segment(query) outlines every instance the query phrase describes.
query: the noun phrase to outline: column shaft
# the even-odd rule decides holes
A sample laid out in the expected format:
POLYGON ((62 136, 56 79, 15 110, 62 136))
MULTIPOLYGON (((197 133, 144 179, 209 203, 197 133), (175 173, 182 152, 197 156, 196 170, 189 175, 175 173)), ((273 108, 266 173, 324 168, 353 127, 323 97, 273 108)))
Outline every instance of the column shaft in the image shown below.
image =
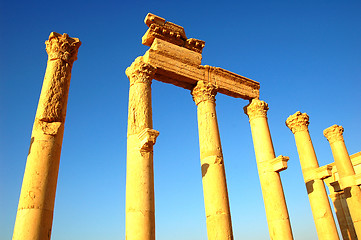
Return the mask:
POLYGON ((19 202, 13 236, 13 240, 41 240, 50 239, 51 234, 54 206, 59 166, 66 113, 67 103, 71 74, 72 64, 76 60, 78 49, 81 44, 78 38, 69 38, 67 34, 51 33, 48 41, 46 41, 48 56, 49 56, 45 75, 32 132, 31 140, 23 181, 19 202))
POLYGON ((324 184, 322 179, 316 176, 316 171, 319 166, 308 129, 309 121, 308 114, 297 112, 286 120, 286 124, 294 134, 296 144, 299 156, 304 179, 309 199, 318 236, 318 239, 323 240, 337 240, 339 239, 336 226, 324 184))
POLYGON ((343 128, 340 126, 334 125, 324 130, 324 135, 329 141, 339 177, 340 179, 339 181, 344 192, 343 196, 346 198, 347 203, 354 226, 356 234, 361 239, 361 191, 360 187, 356 185, 354 178, 355 174, 349 155, 347 151, 343 137, 343 128))
POLYGON ((343 240, 357 240, 357 238, 352 221, 351 217, 350 216, 348 208, 346 201, 343 197, 343 192, 336 192, 332 191, 331 186, 330 190, 331 194, 329 195, 334 205, 334 207, 337 218, 341 232, 343 240))
POLYGON ((133 240, 155 240, 155 234, 154 184, 153 164, 153 147, 155 140, 159 133, 152 129, 151 85, 151 82, 154 75, 155 69, 151 66, 142 62, 141 58, 137 58, 126 72, 130 80, 129 99, 128 124, 127 153, 126 199, 126 239, 133 240))
POLYGON ((220 239, 229 240, 233 239, 230 209, 229 204, 223 156, 219 132, 215 107, 215 99, 216 89, 210 84, 200 81, 192 92, 193 98, 197 105, 198 126, 201 164, 204 199, 206 215, 208 240, 213 240, 220 239))
POLYGON ((279 240, 288 239, 293 239, 292 231, 287 208, 280 176, 278 172, 269 170, 269 162, 275 158, 275 154, 267 120, 267 113, 268 107, 266 103, 257 99, 253 99, 249 105, 245 107, 245 113, 249 116, 255 152, 259 175, 262 191, 269 230, 270 238, 279 240))

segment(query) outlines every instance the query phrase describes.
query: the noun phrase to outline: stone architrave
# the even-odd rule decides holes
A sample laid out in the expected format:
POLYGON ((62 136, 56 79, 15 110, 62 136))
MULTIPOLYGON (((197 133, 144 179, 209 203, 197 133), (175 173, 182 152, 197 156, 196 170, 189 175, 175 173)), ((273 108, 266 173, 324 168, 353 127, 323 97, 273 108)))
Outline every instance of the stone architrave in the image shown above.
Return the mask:
POLYGON ((200 81, 210 82, 217 87, 217 92, 233 97, 246 99, 248 100, 259 97, 259 92, 260 84, 253 80, 226 70, 221 68, 205 65, 201 65, 202 55, 202 50, 205 45, 204 41, 192 38, 187 38, 183 27, 170 22, 165 21, 165 19, 149 13, 145 19, 145 23, 149 28, 142 39, 142 43, 151 48, 143 55, 143 61, 157 68, 154 78, 156 80, 171 84, 191 90, 200 81))
POLYGON ((339 176, 339 180, 340 186, 343 191, 343 195, 346 199, 347 203, 354 226, 357 237, 361 238, 361 188, 357 185, 355 177, 355 172, 347 150, 345 144, 343 136, 343 132, 344 130, 342 126, 334 125, 324 130, 324 136, 326 137, 330 144, 335 163, 339 176))
POLYGON ((129 97, 128 122, 127 145, 127 164, 126 187, 126 239, 133 240, 155 240, 155 217, 154 194, 153 154, 153 147, 160 132, 152 129, 153 125, 152 120, 151 89, 151 85, 156 69, 149 64, 143 62, 142 57, 138 57, 126 71, 126 74, 130 80, 129 97))
POLYGON ((232 240, 233 236, 229 203, 224 164, 223 156, 219 132, 215 106, 215 96, 217 93, 216 89, 213 84, 200 81, 192 91, 192 95, 197 107, 199 139, 202 177, 207 228, 208 240, 215 240, 219 239, 226 240, 232 240))
POLYGON ((269 229, 270 239, 285 240, 293 239, 292 231, 282 185, 279 172, 287 168, 287 163, 288 157, 280 156, 276 158, 267 120, 268 104, 258 99, 252 99, 250 104, 244 107, 244 111, 248 115, 251 128, 257 164, 264 202, 267 220, 269 229))
POLYGON ((311 207, 316 228, 319 240, 337 240, 339 239, 335 223, 325 187, 322 179, 330 175, 323 176, 319 166, 313 146, 308 129, 309 121, 309 117, 306 113, 302 113, 298 111, 286 120, 286 124, 290 129, 294 135, 304 179, 311 207))
POLYGON ((55 198, 59 166, 66 114, 68 95, 73 63, 77 58, 78 49, 82 43, 76 38, 71 38, 66 34, 60 34, 52 32, 45 43, 48 56, 47 66, 40 97, 33 127, 30 146, 22 186, 14 230, 13 236, 13 240, 31 240, 35 239, 40 240, 50 239, 51 233, 55 198))

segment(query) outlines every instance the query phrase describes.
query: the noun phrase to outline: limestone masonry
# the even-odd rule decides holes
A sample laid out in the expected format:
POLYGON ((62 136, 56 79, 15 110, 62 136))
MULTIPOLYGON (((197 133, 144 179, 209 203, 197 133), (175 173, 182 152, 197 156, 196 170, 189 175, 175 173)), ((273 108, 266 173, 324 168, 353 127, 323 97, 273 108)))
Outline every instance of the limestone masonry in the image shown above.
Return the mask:
MULTIPOLYGON (((226 160, 223 156, 216 111, 216 94, 221 93, 231 97, 249 100, 249 104, 243 108, 249 120, 270 237, 274 240, 292 240, 293 236, 286 201, 280 176, 281 171, 286 170, 289 157, 280 155, 276 157, 267 118, 268 104, 259 99, 260 83, 221 68, 201 64, 204 41, 187 37, 184 28, 150 13, 145 17, 145 24, 149 27, 142 39, 143 44, 150 47, 143 56, 138 56, 126 70, 126 74, 129 79, 129 106, 128 110, 126 196, 126 221, 125 232, 127 240, 155 240, 155 210, 153 152, 159 132, 153 128, 151 87, 153 79, 187 89, 195 103, 197 113, 200 156, 207 234, 209 240, 234 240, 225 169, 226 160)), ((51 238, 51 233, 56 189, 72 67, 81 44, 79 39, 52 32, 46 42, 46 50, 48 54, 48 63, 34 123, 12 240, 47 240, 51 238)), ((294 135, 306 188, 318 236, 321 240, 338 240, 339 237, 324 183, 328 186, 343 239, 355 240, 361 237, 361 152, 349 156, 343 137, 343 128, 337 125, 331 126, 323 132, 329 142, 335 162, 320 168, 308 129, 309 115, 298 111, 286 119, 286 125, 294 135)))

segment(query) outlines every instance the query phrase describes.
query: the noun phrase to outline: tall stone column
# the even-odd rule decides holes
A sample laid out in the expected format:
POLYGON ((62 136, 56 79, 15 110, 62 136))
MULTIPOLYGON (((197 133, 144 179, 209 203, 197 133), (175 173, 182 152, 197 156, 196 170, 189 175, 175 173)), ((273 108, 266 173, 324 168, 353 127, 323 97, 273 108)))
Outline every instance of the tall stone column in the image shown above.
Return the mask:
POLYGON ((229 240, 233 239, 230 209, 229 204, 223 157, 215 107, 215 101, 216 89, 212 84, 199 81, 197 85, 192 91, 193 99, 197 106, 198 126, 201 164, 203 188, 207 227, 208 240, 217 240, 215 239, 229 240))
POLYGON ((313 146, 308 129, 309 121, 309 117, 306 113, 302 113, 298 111, 286 120, 286 124, 290 129, 294 135, 299 156, 304 179, 311 207, 316 228, 319 240, 337 240, 339 239, 335 223, 325 187, 322 178, 321 174, 318 173, 319 166, 313 146))
POLYGON ((127 152, 126 200, 126 239, 131 240, 155 240, 155 217, 154 194, 153 154, 153 147, 160 132, 152 129, 153 125, 152 120, 151 89, 151 85, 156 69, 150 65, 143 62, 142 57, 138 57, 126 71, 126 74, 130 81, 129 98, 128 121, 127 152))
POLYGON ((293 239, 292 231, 282 185, 279 173, 279 171, 284 170, 283 163, 287 161, 287 157, 280 156, 276 158, 267 120, 268 104, 257 99, 253 99, 250 104, 244 107, 244 111, 248 115, 250 123, 256 158, 259 175, 264 201, 270 236, 270 239, 284 240, 293 239))
POLYGON ((71 38, 66 34, 60 34, 52 32, 45 43, 48 56, 47 66, 40 97, 33 127, 30 146, 26 164, 14 230, 13 236, 13 240, 41 240, 50 239, 52 226, 53 214, 59 166, 65 121, 69 88, 73 63, 77 58, 78 49, 81 44, 78 38, 71 38))
POLYGON ((358 238, 361 238, 361 191, 360 187, 356 184, 355 177, 355 172, 344 142, 343 135, 344 130, 342 126, 334 125, 324 130, 324 135, 327 139, 329 141, 339 177, 340 187, 344 191, 343 195, 346 199, 347 203, 354 226, 355 231, 358 238))

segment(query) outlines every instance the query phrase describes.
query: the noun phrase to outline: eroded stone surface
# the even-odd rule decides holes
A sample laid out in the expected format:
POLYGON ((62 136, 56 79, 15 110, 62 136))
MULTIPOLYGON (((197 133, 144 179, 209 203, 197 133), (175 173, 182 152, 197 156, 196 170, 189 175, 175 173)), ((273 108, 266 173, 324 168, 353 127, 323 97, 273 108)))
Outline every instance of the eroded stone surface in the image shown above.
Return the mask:
POLYGON ((205 65, 201 65, 203 41, 191 38, 187 39, 182 27, 172 23, 166 22, 164 19, 149 13, 145 21, 149 28, 143 39, 143 43, 151 48, 144 54, 144 62, 148 63, 157 68, 157 72, 155 76, 156 80, 168 83, 191 90, 196 85, 198 81, 210 82, 218 88, 217 92, 238 98, 248 99, 259 98, 259 83, 250 79, 220 68, 205 65))
POLYGON ((23 181, 19 202, 17 215, 14 229, 13 240, 36 239, 50 239, 52 226, 53 213, 57 181, 60 157, 64 128, 69 87, 70 83, 72 65, 77 58, 78 49, 81 44, 78 38, 71 38, 66 34, 61 35, 53 32, 46 43, 46 50, 48 54, 48 62, 33 128, 31 140, 23 181))

